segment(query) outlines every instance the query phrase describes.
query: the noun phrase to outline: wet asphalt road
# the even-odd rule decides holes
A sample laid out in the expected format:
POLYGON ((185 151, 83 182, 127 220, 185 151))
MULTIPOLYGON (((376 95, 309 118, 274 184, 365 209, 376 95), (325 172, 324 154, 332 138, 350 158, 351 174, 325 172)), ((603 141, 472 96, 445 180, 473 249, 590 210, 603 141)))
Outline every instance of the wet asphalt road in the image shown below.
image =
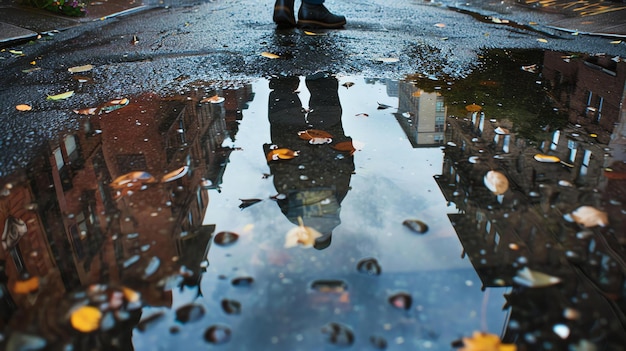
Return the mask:
POLYGON ((2 51, 0 119, 4 127, 0 161, 2 176, 25 163, 28 148, 23 145, 36 145, 43 139, 53 136, 78 117, 71 110, 96 105, 108 100, 149 91, 160 92, 181 90, 195 82, 204 84, 221 81, 241 82, 272 75, 303 75, 322 70, 343 74, 400 79, 412 73, 433 77, 462 77, 477 68, 477 57, 488 48, 535 48, 626 57, 626 44, 612 44, 613 38, 573 35, 548 28, 552 15, 529 10, 504 2, 488 8, 454 2, 396 1, 381 0, 327 1, 327 6, 334 12, 343 14, 349 19, 345 29, 307 33, 301 30, 277 30, 271 20, 273 1, 216 0, 189 6, 161 7, 121 17, 91 23, 12 48, 24 52, 19 56, 2 51), (66 68, 86 64, 94 65, 86 83, 75 80, 66 68), (71 99, 56 101, 46 100, 46 96, 70 90, 76 93, 71 99), (15 113, 16 104, 30 104, 34 109, 26 115, 15 113), (278 60, 261 56, 262 51, 280 55, 278 60), (509 23, 494 23, 488 16, 507 19, 509 23), (383 62, 379 59, 392 59, 398 62, 383 62))

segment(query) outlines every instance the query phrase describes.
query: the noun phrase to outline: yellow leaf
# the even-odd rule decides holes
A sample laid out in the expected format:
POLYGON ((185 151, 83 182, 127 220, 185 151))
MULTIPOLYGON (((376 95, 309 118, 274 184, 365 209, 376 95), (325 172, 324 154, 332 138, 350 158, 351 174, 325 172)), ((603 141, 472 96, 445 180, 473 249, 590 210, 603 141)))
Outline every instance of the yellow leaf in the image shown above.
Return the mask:
POLYGON ((288 159, 292 159, 298 156, 298 151, 294 151, 286 148, 280 148, 272 150, 267 154, 267 160, 268 162, 277 160, 281 159, 284 160, 288 159))
POLYGON ((10 53, 16 55, 23 55, 23 52, 18 50, 9 50, 10 53))
POLYGON ((543 43, 547 43, 548 41, 546 39, 540 38, 541 39, 537 39, 537 41, 543 43))
POLYGON ((70 320, 73 327, 77 330, 82 332, 87 333, 97 330, 99 327, 100 321, 102 317, 102 313, 96 307, 90 306, 83 306, 75 310, 71 315, 70 320))
POLYGON ((504 193, 508 190, 509 186, 509 182, 506 176, 500 172, 494 171, 488 171, 484 177, 484 183, 486 187, 496 195, 500 195, 504 193))
POLYGON ((623 41, 619 40, 615 40, 617 41, 611 41, 610 44, 619 44, 623 41))
POLYGON ((67 92, 55 95, 49 95, 47 96, 47 100, 57 100, 66 99, 70 97, 74 94, 74 91, 67 91, 67 92))
POLYGON ((17 294, 27 294, 35 291, 39 289, 39 279, 36 275, 32 277, 25 280, 19 280, 15 282, 13 288, 13 292, 17 294))
POLYGON ((68 67, 68 71, 72 73, 76 73, 89 71, 94 67, 90 64, 86 64, 88 65, 77 66, 69 68, 68 67))
POLYGON ((325 35, 328 33, 319 33, 308 31, 304 31, 304 34, 307 35, 312 36, 321 35, 325 35))
POLYGON ((465 337, 462 339, 463 343, 463 348, 460 349, 460 351, 517 351, 516 345, 512 344, 502 344, 500 338, 496 335, 487 333, 479 332, 474 332, 472 338, 465 337))
POLYGON ((533 158, 539 162, 546 163, 556 163, 560 162, 560 159, 558 157, 550 155, 540 154, 535 154, 533 158))
POLYGON ((269 52, 263 52, 262 51, 261 56, 272 59, 276 59, 280 58, 280 56, 269 52))
POLYGON ((122 292, 127 301, 134 303, 135 302, 139 301, 140 295, 138 292, 129 288, 123 287, 122 290, 122 292))
POLYGON ((32 110, 32 107, 30 105, 24 104, 20 104, 15 106, 18 111, 28 111, 32 110))
POLYGON ((314 245, 316 239, 323 236, 318 231, 310 227, 305 226, 301 217, 298 217, 299 226, 296 227, 290 230, 286 235, 285 247, 288 248, 300 245, 304 247, 310 247, 314 245))
POLYGON ((189 169, 189 167, 187 166, 183 166, 166 174, 161 178, 161 182, 164 182, 162 183, 173 181, 177 179, 181 178, 186 175, 189 169))

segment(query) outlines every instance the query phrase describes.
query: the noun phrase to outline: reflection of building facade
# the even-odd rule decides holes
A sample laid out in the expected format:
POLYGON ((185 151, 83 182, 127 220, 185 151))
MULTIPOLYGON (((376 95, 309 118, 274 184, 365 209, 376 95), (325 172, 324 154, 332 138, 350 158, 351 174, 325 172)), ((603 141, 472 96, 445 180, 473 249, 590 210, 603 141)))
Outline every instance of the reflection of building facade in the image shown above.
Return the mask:
MULTIPOLYGON (((475 268, 485 288, 511 285, 512 291, 507 295, 509 318, 503 338, 507 342, 526 343, 532 348, 533 342, 523 336, 535 334, 537 343, 550 344, 556 349, 568 348, 568 343, 551 331, 554 325, 563 324, 577 337, 598 341, 601 346, 624 345, 625 340, 624 329, 626 318, 624 306, 620 307, 626 297, 625 285, 626 267, 622 265, 624 252, 614 235, 625 219, 623 213, 610 219, 615 222, 610 228, 597 227, 581 230, 578 226, 563 219, 563 215, 584 204, 607 209, 617 206, 602 203, 601 196, 590 187, 577 188, 573 184, 579 183, 597 185, 604 166, 602 159, 588 158, 576 153, 572 163, 540 163, 533 158, 536 153, 557 154, 565 160, 573 153, 567 146, 572 130, 566 130, 556 134, 559 138, 546 141, 539 149, 510 133, 505 121, 499 122, 486 119, 482 113, 474 113, 463 119, 449 117, 446 133, 447 144, 442 173, 435 178, 446 199, 457 206, 458 213, 448 214, 467 256, 475 268), (560 277, 563 283, 545 288, 531 289, 513 283, 513 277, 523 267, 560 277), (510 183, 509 189, 501 195, 495 195, 484 186, 483 177, 489 170, 497 170, 506 175, 510 183), (607 321, 601 327, 596 323, 599 319, 607 321), (584 304, 575 302, 582 296, 585 300, 584 304), (564 317, 564 312, 571 312, 572 318, 564 317), (595 181, 585 181, 595 176, 595 181)), ((576 146, 593 153, 602 150, 583 137, 576 146)))
POLYGON ((444 102, 444 97, 440 94, 436 92, 426 92, 420 89, 413 83, 404 81, 398 84, 399 103, 398 110, 394 115, 407 136, 413 147, 437 146, 443 143, 444 138, 445 120, 447 113, 447 108, 444 102))
POLYGON ((222 144, 226 137, 235 137, 237 117, 251 93, 248 86, 224 95, 227 99, 220 103, 200 103, 205 91, 198 89, 190 96, 163 99, 153 94, 140 95, 121 109, 85 118, 82 129, 63 136, 56 142, 49 143, 48 156, 33 160, 31 170, 5 183, 5 190, 0 198, 2 222, 10 217, 25 221, 27 230, 14 246, 0 250, 6 276, 0 283, 4 293, 0 310, 3 322, 8 322, 13 311, 20 308, 27 313, 26 295, 15 293, 9 288, 25 275, 44 278, 39 290, 51 296, 62 297, 65 292, 79 290, 91 284, 124 284, 142 292, 144 301, 151 305, 171 305, 171 294, 153 286, 164 277, 179 274, 178 266, 185 265, 186 285, 200 278, 201 262, 206 259, 209 243, 214 227, 202 225, 208 202, 207 182, 226 165, 222 144), (113 180, 131 172, 151 174, 154 180, 118 194, 110 185, 113 180), (175 170, 182 170, 181 176, 165 179, 163 175, 175 170), (227 129, 228 119, 233 129, 227 129))

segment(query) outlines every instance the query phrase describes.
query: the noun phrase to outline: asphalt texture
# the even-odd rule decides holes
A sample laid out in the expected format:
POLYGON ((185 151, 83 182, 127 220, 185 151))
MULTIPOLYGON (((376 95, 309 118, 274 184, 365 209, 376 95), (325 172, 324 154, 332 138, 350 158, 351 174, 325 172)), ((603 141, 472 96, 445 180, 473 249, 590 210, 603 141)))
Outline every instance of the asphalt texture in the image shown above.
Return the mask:
MULTIPOLYGON (((328 8, 347 17, 348 22, 344 29, 306 31, 299 29, 278 30, 272 21, 273 1, 214 0, 198 3, 186 2, 147 4, 90 14, 87 18, 76 19, 59 29, 39 28, 38 38, 6 42, 0 55, 3 75, 0 79, 0 120, 6 128, 0 149, 12 152, 1 152, 0 167, 4 173, 24 164, 27 157, 24 147, 53 137, 69 124, 78 122, 74 109, 89 107, 111 99, 152 91, 157 93, 181 91, 194 84, 236 83, 274 75, 306 75, 322 70, 338 74, 397 79, 416 74, 439 79, 460 79, 479 67, 478 59, 484 50, 496 48, 554 50, 626 57, 626 43, 615 34, 605 35, 580 33, 572 24, 565 30, 554 28, 575 17, 563 12, 539 11, 529 6, 506 1, 495 4, 480 2, 437 2, 412 0, 396 1, 380 0, 326 1, 328 8), (67 68, 87 64, 94 65, 86 83, 75 80, 67 68), (76 92, 72 99, 52 101, 45 97, 71 90, 76 92), (26 119, 15 111, 16 104, 28 104, 34 107, 26 119), (263 51, 278 55, 277 60, 262 56, 263 51)), ((609 20, 599 21, 599 17, 578 17, 579 23, 594 21, 607 24, 609 20)), ((18 27, 18 15, 8 15, 15 22, 2 24, 18 27)), ((613 20, 610 28, 618 28, 620 22, 613 20)), ((13 7, 4 0, 4 9, 13 7)), ((59 21, 69 19, 54 17, 59 21)))

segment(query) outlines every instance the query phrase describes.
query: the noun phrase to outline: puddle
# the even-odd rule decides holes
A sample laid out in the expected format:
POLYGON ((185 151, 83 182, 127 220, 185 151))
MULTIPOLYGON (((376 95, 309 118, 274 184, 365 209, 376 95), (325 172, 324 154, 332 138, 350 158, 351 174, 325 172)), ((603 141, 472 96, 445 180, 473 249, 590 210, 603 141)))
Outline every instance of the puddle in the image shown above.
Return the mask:
POLYGON ((480 330, 522 349, 564 349, 593 343, 598 349, 617 350, 624 344, 625 200, 623 106, 625 65, 610 57, 551 52, 498 50, 485 53, 478 70, 462 80, 441 81, 417 75, 401 81, 320 73, 309 77, 273 77, 235 86, 197 83, 184 92, 163 96, 147 93, 82 116, 80 129, 47 142, 45 153, 33 158, 32 167, 3 179, 1 203, 3 224, 2 341, 6 350, 54 348, 155 349, 223 347, 232 350, 313 350, 343 347, 398 350, 415 349, 451 350, 480 330))

